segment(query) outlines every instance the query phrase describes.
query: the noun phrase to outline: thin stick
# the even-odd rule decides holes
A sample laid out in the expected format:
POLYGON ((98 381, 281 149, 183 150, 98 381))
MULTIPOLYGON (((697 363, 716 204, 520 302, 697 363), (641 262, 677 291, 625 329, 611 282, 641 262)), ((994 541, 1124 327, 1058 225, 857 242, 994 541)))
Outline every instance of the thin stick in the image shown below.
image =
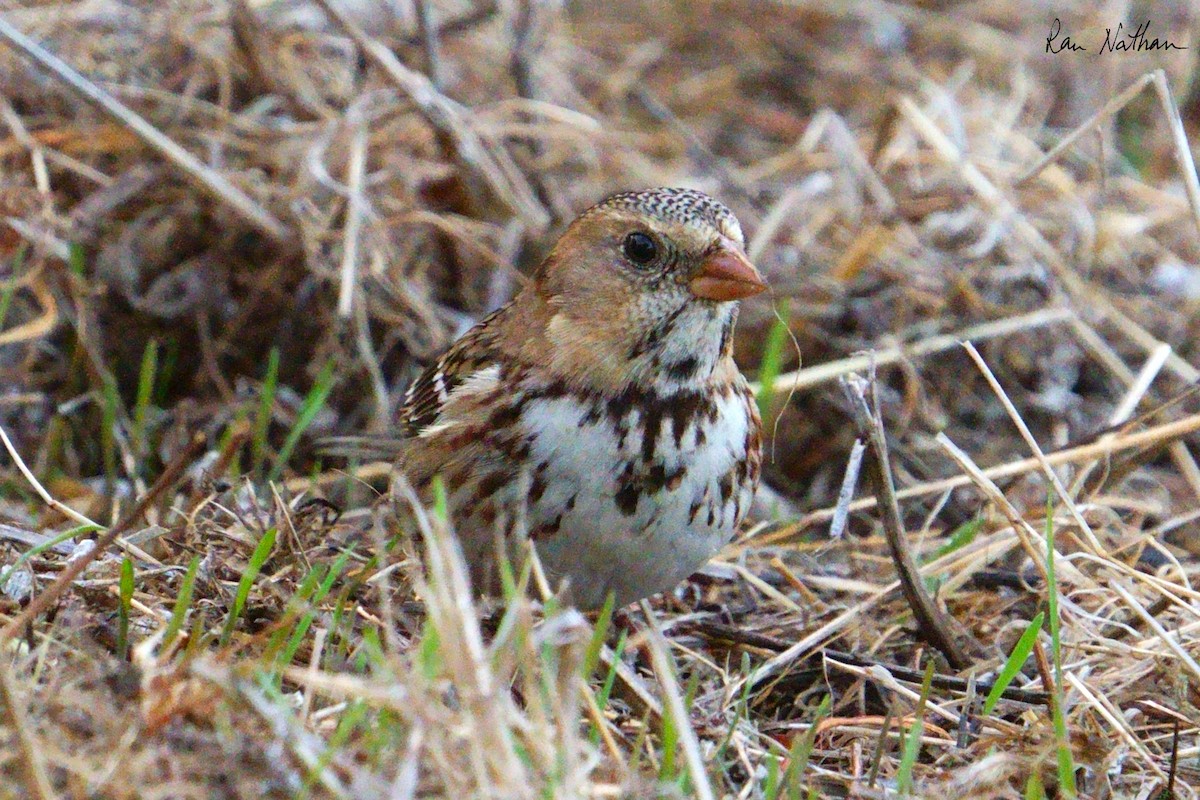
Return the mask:
MULTIPOLYGON (((901 97, 898 108, 920 136, 944 161, 957 167, 960 177, 995 215, 1008 224, 1013 235, 1049 266, 1068 293, 1082 307, 1091 308, 1117 326, 1134 342, 1149 352, 1161 344, 1155 336, 1126 314, 1117 309, 1107 297, 1080 277, 1041 233, 979 168, 965 159, 961 150, 944 134, 924 111, 908 97, 901 97)), ((1182 379, 1190 383, 1200 378, 1200 372, 1177 353, 1171 353, 1166 365, 1182 379)), ((1186 156, 1179 154, 1181 161, 1186 156)))
POLYGON ((1103 553, 1104 549, 1079 510, 1057 474, 1047 460, 1044 453, 1013 403, 982 357, 972 343, 966 341, 963 346, 982 373, 1042 468, 1043 472, 1085 536, 1089 545, 1094 553, 1103 553))
POLYGON ((427 73, 432 85, 440 91, 443 85, 440 58, 438 31, 431 2, 427 0, 415 0, 418 25, 418 32, 425 52, 427 73))
POLYGON ((900 585, 898 581, 894 581, 869 598, 842 613, 792 645, 787 649, 762 664, 743 680, 734 684, 729 690, 730 695, 735 696, 741 692, 743 684, 753 687, 785 668, 803 655, 852 624, 859 621, 864 614, 900 585))
POLYGON ((1109 423, 1113 426, 1122 424, 1128 420, 1142 400, 1169 357, 1172 351, 1171 346, 1165 343, 1154 349, 1135 377, 1131 385, 1110 418, 1109 423))
MULTIPOLYGON (((1126 375, 1122 373, 1119 377, 1129 384, 1129 388, 1118 405, 1110 416, 1109 421, 1110 426, 1118 426, 1127 422, 1149 389, 1154 379, 1160 371, 1171 351, 1170 347, 1164 344, 1153 352, 1136 376, 1129 375, 1129 380, 1125 380, 1126 375)), ((1099 462, 1095 461, 1081 464, 1073 481, 1072 491, 1073 495, 1077 493, 1087 484, 1087 480, 1099 462)), ((1107 433, 1099 438, 1103 440, 1114 438, 1115 433, 1107 433)), ((1178 465, 1186 472, 1186 460, 1178 465)))
MULTIPOLYGON (((1124 383, 1132 387, 1138 380, 1139 375, 1135 375, 1096 331, 1082 319, 1076 318, 1073 322, 1072 326, 1077 337, 1092 353, 1103 364, 1124 383)), ((1176 441, 1169 444, 1168 449, 1177 466, 1197 497, 1200 498, 1200 468, 1184 442, 1176 441)), ((1170 357, 1169 346, 1164 344, 1152 350, 1151 359, 1155 358, 1153 354, 1166 352, 1168 362, 1170 357)), ((1150 364, 1149 360, 1142 370, 1147 371, 1150 364)))
POLYGON ((30 795, 38 800, 54 800, 57 796, 49 780, 41 750, 33 736, 29 720, 18 696, 14 679, 9 666, 0 659, 0 702, 6 711, 23 757, 22 761, 26 778, 26 784, 30 795))
POLYGON ((1111 99, 1098 111, 1081 123, 1055 146, 1014 181, 1014 186, 1019 187, 1040 173, 1046 166, 1055 161, 1068 148, 1101 122, 1122 109, 1154 80, 1153 73, 1146 73, 1117 96, 1111 99))
POLYGON ((364 54, 380 68, 391 82, 411 100, 430 125, 452 142, 452 155, 466 167, 470 174, 480 176, 495 197, 536 228, 544 228, 549 222, 549 217, 535 197, 532 189, 507 152, 501 147, 490 149, 465 117, 461 106, 438 92, 428 77, 406 66, 386 47, 371 37, 330 0, 316 0, 317 5, 363 50, 364 54))
POLYGON ((215 199, 229 207, 276 242, 285 243, 293 238, 288 228, 219 173, 213 170, 99 86, 82 75, 0 16, 0 37, 32 61, 126 127, 182 172, 184 176, 215 199))
POLYGON ((92 526, 99 530, 105 527, 99 524, 52 497, 28 468, 12 443, 4 428, 0 425, 0 439, 8 453, 23 476, 45 503, 69 518, 82 525, 92 526))
POLYGON ((1164 110, 1173 136, 1176 159, 1182 175, 1190 206, 1198 229, 1200 229, 1200 181, 1197 177, 1194 161, 1177 105, 1173 98, 1164 70, 1160 68, 1152 73, 1153 81, 1164 110))
MULTIPOLYGON (((102 531, 104 527, 52 497, 28 468, 9 438, 4 428, 0 425, 0 439, 19 470, 36 492, 48 505, 81 525, 89 526, 102 531)), ((158 567, 163 566, 162 562, 135 545, 122 539, 117 541, 117 545, 126 552, 142 561, 158 567)))
POLYGON ((16 635, 38 615, 52 604, 90 564, 111 546, 115 540, 135 523, 163 493, 172 488, 203 450, 207 440, 202 434, 196 434, 135 505, 120 521, 96 540, 94 547, 79 557, 68 562, 63 570, 46 589, 34 597, 28 605, 0 631, 0 643, 16 635))
POLYGON ((683 703, 682 696, 673 665, 667 651, 666 641, 658 627, 655 617, 647 602, 643 600, 640 605, 649 627, 647 641, 655 671, 663 691, 665 703, 678 734, 690 775, 693 791, 702 800, 715 800, 715 796, 706 771, 698 740, 683 703))
POLYGON ((829 535, 830 539, 838 539, 843 535, 849 518, 851 500, 857 487, 862 461, 866 446, 862 439, 856 439, 850 453, 842 484, 839 490, 835 512, 830 525, 829 535))
POLYGON ((1110 586, 1114 592, 1119 595, 1182 662, 1195 678, 1200 679, 1200 665, 1187 652, 1175 638, 1171 636, 1153 616, 1149 614, 1139 601, 1123 587, 1114 581, 1110 586))
POLYGON ((851 405, 852 414, 860 438, 870 443, 871 457, 867 466, 875 491, 883 527, 904 595, 913 613, 923 638, 943 653, 954 669, 965 670, 974 663, 964 643, 970 641, 969 634, 941 611, 929 596, 907 542, 896 496, 885 436, 878 406, 869 406, 864 391, 866 380, 842 379, 842 388, 851 405))
POLYGON ((951 441, 944 432, 939 432, 934 439, 978 487, 1002 512, 1013 527, 1027 554, 1042 573, 1043 580, 1049 585, 1048 576, 1041 555, 1041 549, 1034 544, 1040 539, 1038 534, 995 484, 979 468, 968 454, 951 441))
MULTIPOLYGON (((1097 441, 1045 454, 1045 462, 1052 466, 1089 460, 1126 450, 1157 445, 1183 437, 1200 430, 1200 413, 1134 433, 1109 441, 1097 441)), ((951 477, 902 489, 896 492, 897 499, 904 500, 937 494, 974 483, 969 475, 957 475, 951 477)), ((794 536, 797 530, 831 519, 838 509, 834 506, 811 512, 793 524, 764 536, 756 541, 759 546, 794 536)), ((1042 461, 1032 457, 979 470, 981 475, 992 480, 1021 475, 1042 467, 1042 461)), ((849 505, 851 512, 873 509, 876 505, 876 498, 863 498, 849 505)))
MULTIPOLYGON (((776 392, 809 388, 835 379, 843 375, 868 369, 873 360, 876 365, 889 365, 905 359, 914 359, 954 349, 966 340, 982 341, 1011 335, 1015 333, 1073 320, 1076 316, 1070 308, 1045 308, 1028 314, 983 323, 965 328, 953 333, 932 336, 912 344, 887 347, 874 351, 871 355, 861 354, 783 374, 776 378, 773 384, 776 392)), ((752 383, 752 389, 757 393, 762 389, 758 383, 752 383)))
POLYGON ((1080 694, 1113 728, 1133 749, 1137 751, 1149 767, 1160 779, 1165 780, 1168 776, 1159 766, 1153 756, 1142 742, 1138 739, 1121 714, 1112 708, 1102 693, 1094 693, 1082 680, 1070 673, 1064 673, 1063 678, 1074 687, 1080 694))
POLYGON ((337 313, 340 318, 347 319, 351 316, 355 290, 358 284, 358 255, 365 201, 363 194, 363 182, 367 157, 367 139, 366 122, 357 125, 351 144, 347 181, 347 203, 345 227, 343 237, 343 255, 340 272, 340 282, 337 313))

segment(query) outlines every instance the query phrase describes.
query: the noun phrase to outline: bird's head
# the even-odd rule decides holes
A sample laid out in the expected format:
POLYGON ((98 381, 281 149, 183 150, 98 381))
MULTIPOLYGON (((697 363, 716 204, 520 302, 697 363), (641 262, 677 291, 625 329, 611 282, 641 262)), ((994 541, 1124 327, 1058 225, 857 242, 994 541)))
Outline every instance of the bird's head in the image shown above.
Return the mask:
POLYGON ((552 310, 546 333, 560 351, 576 361, 562 366, 585 372, 603 383, 660 378, 681 383, 707 379, 728 352, 738 300, 763 291, 767 285, 745 254, 741 226, 729 208, 698 190, 662 188, 614 195, 584 212, 570 225, 539 270, 533 288, 552 310))

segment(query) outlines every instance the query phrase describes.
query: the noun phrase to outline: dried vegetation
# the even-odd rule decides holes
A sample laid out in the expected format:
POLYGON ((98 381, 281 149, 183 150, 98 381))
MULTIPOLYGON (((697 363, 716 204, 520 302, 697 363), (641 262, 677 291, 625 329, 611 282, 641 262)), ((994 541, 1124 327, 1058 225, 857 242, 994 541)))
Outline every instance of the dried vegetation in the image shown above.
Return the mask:
POLYGON ((1182 136, 1199 141, 1194 8, 1166 1, 1139 4, 1158 34, 1192 49, 1145 55, 1043 53, 1050 17, 1093 50, 1127 7, 1045 9, 1041 3, 611 3, 188 0, 37 2, 0 7, 0 426, 12 442, 0 473, 0 797, 841 797, 1197 796, 1200 723, 1200 468, 1196 465, 1200 347, 1200 197, 1182 136), (566 219, 613 189, 691 183, 725 199, 740 215, 774 297, 745 305, 737 348, 742 366, 762 379, 772 452, 758 524, 674 595, 595 621, 548 600, 532 567, 512 597, 481 614, 435 509, 417 547, 353 533, 386 479, 386 464, 333 468, 312 446, 322 434, 385 433, 406 382, 460 331, 512 294, 566 219), (839 496, 856 436, 865 477, 839 496), (29 41, 68 63, 56 72, 31 65, 29 41), (1074 130, 1083 132, 1047 163, 1041 157, 1074 130))

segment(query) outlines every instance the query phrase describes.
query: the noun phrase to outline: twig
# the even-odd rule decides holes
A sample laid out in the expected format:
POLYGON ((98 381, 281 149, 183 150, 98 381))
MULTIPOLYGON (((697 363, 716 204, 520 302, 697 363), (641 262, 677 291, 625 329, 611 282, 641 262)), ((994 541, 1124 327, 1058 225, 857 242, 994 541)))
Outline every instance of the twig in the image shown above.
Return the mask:
POLYGON ((14 679, 10 668, 4 659, 0 659, 0 704, 5 710, 23 758, 21 759, 26 779, 26 786, 30 796, 42 800, 53 800, 57 797, 47 775, 41 749, 34 738, 30 723, 22 703, 18 696, 14 679))
POLYGON ((438 29, 434 17, 434 11, 430 0, 415 0, 415 4, 418 27, 418 31, 426 58, 426 72, 434 88, 440 91, 443 86, 439 47, 438 29))
POLYGON ((97 529, 103 529, 103 526, 52 497, 28 468, 12 443, 4 428, 0 425, 0 439, 8 453, 23 476, 45 503, 67 517, 82 525, 92 526, 97 529))
POLYGON ((1041 173, 1048 165, 1056 160, 1068 148, 1103 121, 1122 109, 1154 80, 1152 73, 1146 73, 1118 95, 1112 98, 1099 110, 1080 124, 1041 158, 1015 179, 1014 186, 1019 187, 1041 173))
MULTIPOLYGON (((873 361, 877 366, 893 364, 906 359, 915 359, 954 349, 967 340, 982 341, 1011 335, 1015 333, 1069 321, 1076 317, 1070 308, 1045 308, 1031 313, 974 325, 952 333, 936 335, 911 344, 880 348, 871 355, 861 354, 779 375, 773 383, 774 391, 781 392, 791 389, 804 389, 824 383, 850 373, 865 370, 873 361)), ((762 389, 759 383, 753 383, 752 388, 756 393, 762 389)))
POLYGON ((662 688, 665 701, 681 744, 690 775, 693 793, 701 800, 715 800, 715 796, 706 771, 698 740, 684 704, 674 667, 668 654, 666 641, 647 602, 642 600, 641 608, 649 627, 647 641, 656 675, 662 688))
POLYGON ((943 432, 936 434, 935 440, 983 494, 997 506, 1009 521, 1031 561, 1038 566, 1044 580, 1049 586, 1048 575, 1041 554, 1041 550, 1035 543, 1040 541, 1040 535, 1011 503, 999 488, 974 462, 967 453, 960 448, 943 432))
POLYGON ((1200 679, 1200 666, 1171 634, 1166 631, 1162 626, 1124 587, 1114 582, 1109 587, 1125 601, 1155 634, 1183 663, 1196 679, 1200 679))
POLYGON ((32 61, 126 127, 181 171, 184 176, 221 203, 225 204, 277 243, 287 243, 295 238, 287 227, 229 181, 164 134, 145 119, 12 25, 5 17, 0 16, 0 37, 32 61))
POLYGON ((840 538, 844 532, 849 518, 850 504, 857 487, 862 461, 866 446, 862 439, 856 439, 850 453, 842 483, 838 495, 834 514, 830 525, 829 536, 832 540, 840 538))
POLYGON ((1071 514, 1084 536, 1084 540, 1094 553, 1103 553, 1104 549, 1076 505, 1071 494, 1067 491, 1058 475, 1047 461, 1046 456, 1027 425, 988 365, 971 342, 964 342, 963 346, 977 366, 998 398, 1042 468, 1043 473, 1071 514))
MULTIPOLYGON (((1175 421, 1132 433, 1110 441, 1098 441, 1044 454, 1046 462, 1052 466, 1098 458, 1115 452, 1158 445, 1181 438, 1200 430, 1200 413, 1175 421)), ((897 490, 896 495, 898 501, 938 494, 973 483, 973 477, 966 475, 955 476, 897 490)), ((761 545, 789 538, 810 525, 829 520, 836 512, 836 507, 828 507, 807 514, 797 522, 763 536, 755 543, 761 545)), ((979 470, 980 475, 992 480, 1021 475, 1042 467, 1042 462, 1036 458, 1027 458, 979 470)), ((877 504, 876 498, 863 498, 850 504, 850 512, 874 509, 877 504)))
MULTIPOLYGON (((959 176, 999 220, 1009 226, 1013 236, 1049 267, 1074 301, 1082 307, 1092 309, 1121 329, 1126 336, 1149 352, 1162 344, 1153 334, 1112 304, 1105 295, 1078 275, 1054 246, 1050 244, 1038 229, 979 168, 965 159, 963 153, 920 107, 908 97, 902 97, 898 105, 900 112, 913 126, 919 136, 947 163, 957 167, 959 176)), ((1189 383, 1200 379, 1200 372, 1177 353, 1171 353, 1166 364, 1174 373, 1189 383)), ((1196 180, 1193 169, 1191 177, 1184 177, 1189 183, 1196 180)), ((1176 154, 1181 161, 1191 156, 1176 154)))
MULTIPOLYGON (((104 527, 52 497, 28 468, 9 438, 4 428, 0 425, 0 439, 19 470, 35 491, 48 505, 81 525, 89 526, 97 530, 103 530, 104 527)), ((142 561, 160 567, 163 563, 135 545, 119 539, 117 543, 121 549, 142 561)))
POLYGON ((970 640, 968 632, 941 612, 926 590, 906 539, 894 486, 879 406, 870 406, 863 391, 867 385, 863 379, 843 378, 840 385, 851 404, 851 413, 860 437, 868 443, 872 456, 867 465, 877 499, 882 523, 904 595, 912 610, 922 637, 944 654, 951 666, 957 670, 965 670, 974 663, 966 648, 982 652, 982 647, 970 640))
POLYGON ((808 652, 847 627, 857 622, 878 603, 900 585, 897 581, 881 588, 878 592, 857 605, 847 609, 834 618, 792 645, 786 650, 758 666, 751 674, 741 681, 735 682, 729 691, 729 696, 737 696, 742 690, 742 685, 747 685, 751 688, 784 669, 808 652))
POLYGON ((1138 739, 1121 713, 1112 707, 1102 693, 1094 692, 1078 677, 1068 672, 1064 672, 1063 677, 1113 728, 1142 758, 1149 768, 1153 772, 1162 780, 1166 780, 1167 776, 1145 745, 1138 739))
MULTIPOLYGON (((723 641, 769 651, 782 652, 791 645, 785 640, 740 627, 705 619, 687 623, 684 627, 697 632, 714 641, 723 641)), ((847 652, 825 648, 819 652, 825 658, 856 667, 882 667, 899 680, 920 685, 923 679, 923 672, 897 665, 861 657, 847 652)), ((970 692, 974 677, 967 679, 946 675, 935 674, 932 685, 938 689, 966 694, 970 692)), ((1008 686, 1002 695, 1004 699, 1030 704, 1045 704, 1046 692, 1022 689, 1008 686)), ((975 682, 975 692, 989 692, 993 684, 975 682)))
POLYGON ((1177 104, 1174 100, 1164 70, 1160 68, 1151 73, 1157 93, 1164 110, 1173 139, 1175 156, 1182 175, 1191 210, 1198 229, 1200 229, 1200 181, 1197 177, 1195 165, 1177 104))
POLYGON ((358 256, 365 201, 363 193, 363 182, 367 157, 368 136, 365 121, 360 121, 354 132, 350 148, 347 182, 347 203, 345 227, 343 237, 343 256, 341 264, 337 314, 342 319, 349 318, 353 309, 355 291, 359 283, 358 256))
POLYGON ((68 562, 63 571, 14 618, 0 632, 0 643, 16 635, 38 615, 52 604, 90 564, 104 552, 150 508, 162 494, 172 488, 183 474, 194 462, 206 445, 206 437, 198 433, 167 467, 155 482, 122 519, 97 539, 93 548, 77 558, 68 562))
POLYGON ((315 0, 328 16, 349 35, 369 59, 382 69, 387 78, 411 100, 429 124, 452 144, 452 154, 471 174, 480 176, 492 194, 514 212, 536 228, 544 228, 549 222, 547 214, 537 201, 529 184, 503 148, 489 149, 476 130, 472 128, 459 105, 440 93, 426 76, 405 66, 389 49, 371 37, 330 0, 315 0))

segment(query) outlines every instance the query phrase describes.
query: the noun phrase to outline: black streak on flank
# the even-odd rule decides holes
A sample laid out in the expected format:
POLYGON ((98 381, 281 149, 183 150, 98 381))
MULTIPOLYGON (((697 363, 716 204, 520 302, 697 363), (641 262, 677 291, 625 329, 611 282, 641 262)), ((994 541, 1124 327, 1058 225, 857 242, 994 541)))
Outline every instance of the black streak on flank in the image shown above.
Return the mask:
POLYGON ((528 500, 530 504, 536 504, 542 497, 546 488, 546 482, 542 474, 538 473, 532 478, 530 486, 528 500))
POLYGON ((485 498, 489 497, 495 493, 512 479, 512 475, 503 470, 497 470, 490 473, 480 480, 476 492, 476 496, 480 498, 485 498))
POLYGON ((722 503, 728 502, 733 492, 734 481, 735 477, 733 471, 729 471, 721 478, 719 484, 720 496, 722 503))
POLYGON ((614 497, 619 510, 626 516, 631 516, 636 513, 638 502, 641 492, 640 482, 636 476, 633 462, 627 462, 618 479, 618 489, 614 497))
POLYGON ((665 488, 672 491, 677 488, 686 472, 686 467, 681 465, 671 472, 667 472, 664 465, 660 463, 652 467, 648 472, 644 482, 646 491, 652 494, 659 492, 665 488))
POLYGON ((554 519, 535 528, 530 535, 531 539, 536 540, 550 536, 558 532, 561 526, 563 514, 558 514, 554 519))
POLYGON ((502 407, 491 414, 489 418, 489 426, 494 430, 501 430, 511 427, 520 419, 523 409, 523 401, 519 401, 514 404, 502 407))
MULTIPOLYGON (((688 426, 698 414, 706 401, 703 395, 698 392, 685 391, 677 393, 672 399, 669 411, 671 416, 672 432, 676 448, 681 448, 684 435, 688 426)), ((702 444, 702 428, 698 427, 696 433, 696 445, 702 444)))
POLYGON ((691 379, 695 374, 699 366, 699 360, 694 356, 688 356, 667 366, 667 373, 670 378, 677 381, 685 381, 691 379))
POLYGON ((635 482, 630 481, 623 484, 614 497, 618 507, 624 516, 631 516, 636 513, 640 492, 635 482))
POLYGON ((648 463, 653 460, 659 434, 663 421, 664 402, 660 399, 656 399, 656 401, 649 404, 645 412, 642 446, 642 453, 643 461, 648 463))
POLYGON ((619 393, 608 398, 606 404, 606 411, 613 423, 619 422, 630 410, 638 408, 649 403, 650 399, 647 394, 634 385, 628 385, 619 393))

